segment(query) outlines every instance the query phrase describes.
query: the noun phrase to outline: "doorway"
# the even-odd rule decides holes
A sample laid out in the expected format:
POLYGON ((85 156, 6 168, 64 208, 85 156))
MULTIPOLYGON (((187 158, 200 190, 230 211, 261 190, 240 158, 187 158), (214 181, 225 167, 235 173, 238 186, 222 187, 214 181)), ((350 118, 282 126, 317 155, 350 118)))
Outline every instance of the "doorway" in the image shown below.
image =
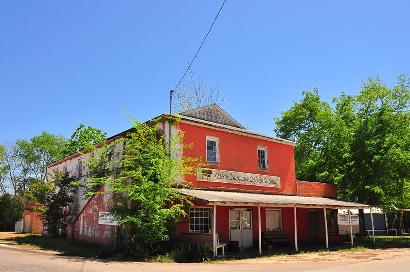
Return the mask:
POLYGON ((314 244, 318 243, 319 239, 319 212, 316 210, 309 210, 309 217, 308 215, 309 221, 309 243, 314 244))
POLYGON ((26 233, 30 233, 31 231, 31 216, 30 214, 26 214, 25 216, 24 214, 23 228, 23 232, 26 233))
POLYGON ((229 213, 230 231, 230 241, 238 241, 240 250, 243 250, 253 246, 252 218, 252 210, 243 208, 237 208, 233 209, 230 209, 229 213))

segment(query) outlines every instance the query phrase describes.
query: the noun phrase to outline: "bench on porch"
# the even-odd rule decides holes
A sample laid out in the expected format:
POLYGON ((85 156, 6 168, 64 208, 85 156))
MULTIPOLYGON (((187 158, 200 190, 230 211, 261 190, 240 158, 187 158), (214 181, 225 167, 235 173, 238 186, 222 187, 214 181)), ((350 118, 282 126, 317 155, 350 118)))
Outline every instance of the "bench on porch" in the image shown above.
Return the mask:
POLYGON ((281 232, 273 231, 266 231, 262 232, 262 243, 264 247, 271 247, 275 245, 276 244, 289 244, 290 242, 289 238, 288 237, 285 233, 281 232))

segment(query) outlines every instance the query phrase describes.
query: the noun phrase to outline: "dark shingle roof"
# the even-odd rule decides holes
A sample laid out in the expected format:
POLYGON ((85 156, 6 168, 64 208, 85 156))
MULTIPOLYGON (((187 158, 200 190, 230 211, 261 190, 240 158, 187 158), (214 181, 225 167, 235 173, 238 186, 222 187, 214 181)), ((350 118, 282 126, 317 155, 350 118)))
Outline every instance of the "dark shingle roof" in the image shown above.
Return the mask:
POLYGON ((180 113, 180 115, 186 116, 207 121, 211 122, 225 125, 238 128, 245 129, 245 127, 243 126, 217 105, 215 104, 212 104, 204 106, 194 109, 190 110, 180 113))

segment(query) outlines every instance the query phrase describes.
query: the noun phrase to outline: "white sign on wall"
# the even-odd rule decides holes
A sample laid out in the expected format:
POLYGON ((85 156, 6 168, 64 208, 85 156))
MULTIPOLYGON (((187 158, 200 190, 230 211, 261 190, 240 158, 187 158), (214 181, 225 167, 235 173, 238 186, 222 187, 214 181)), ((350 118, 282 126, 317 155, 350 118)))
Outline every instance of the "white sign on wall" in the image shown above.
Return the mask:
POLYGON ((200 181, 221 182, 239 184, 260 186, 264 186, 280 188, 280 177, 276 176, 263 175, 250 173, 246 173, 233 171, 222 170, 216 169, 200 168, 197 172, 197 180, 200 181))
MULTIPOLYGON (((349 215, 342 214, 338 214, 338 224, 341 225, 349 225, 349 215)), ((351 216, 350 214, 351 225, 359 225, 359 215, 352 214, 351 216)))
POLYGON ((98 224, 105 225, 118 225, 118 223, 109 212, 99 212, 99 217, 98 224))

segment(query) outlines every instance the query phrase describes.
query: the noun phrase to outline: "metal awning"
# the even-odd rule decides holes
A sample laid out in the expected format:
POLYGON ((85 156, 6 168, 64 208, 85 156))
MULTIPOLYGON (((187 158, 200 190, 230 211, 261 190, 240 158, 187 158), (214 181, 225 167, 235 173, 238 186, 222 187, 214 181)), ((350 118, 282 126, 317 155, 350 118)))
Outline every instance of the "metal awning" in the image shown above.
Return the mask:
POLYGON ((368 208, 369 206, 365 204, 351 202, 341 201, 333 199, 320 197, 311 197, 299 196, 281 195, 261 194, 253 193, 218 191, 214 191, 195 189, 197 190, 189 189, 177 189, 181 194, 193 197, 194 198, 206 201, 210 204, 215 205, 249 205, 256 206, 260 205, 265 206, 275 206, 279 207, 288 206, 292 207, 296 206, 301 207, 314 207, 345 208, 357 208, 359 209, 368 208))

